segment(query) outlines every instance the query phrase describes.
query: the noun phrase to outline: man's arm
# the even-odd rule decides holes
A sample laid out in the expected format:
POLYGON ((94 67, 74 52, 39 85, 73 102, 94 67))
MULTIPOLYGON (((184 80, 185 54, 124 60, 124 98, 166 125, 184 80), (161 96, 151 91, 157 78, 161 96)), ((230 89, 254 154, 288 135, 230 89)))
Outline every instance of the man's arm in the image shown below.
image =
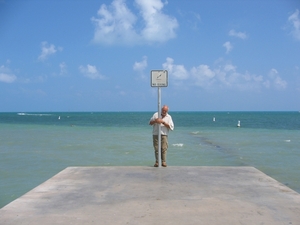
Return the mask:
POLYGON ((150 120, 149 125, 151 125, 155 124, 156 121, 154 120, 150 120))
POLYGON ((169 129, 170 129, 170 125, 167 123, 163 121, 162 120, 162 124, 169 129))
POLYGON ((160 124, 165 122, 161 119, 158 118, 154 120, 150 120, 149 125, 152 125, 156 123, 160 124))
POLYGON ((168 116, 167 123, 162 124, 169 129, 172 130, 174 130, 174 124, 171 116, 169 114, 168 116))

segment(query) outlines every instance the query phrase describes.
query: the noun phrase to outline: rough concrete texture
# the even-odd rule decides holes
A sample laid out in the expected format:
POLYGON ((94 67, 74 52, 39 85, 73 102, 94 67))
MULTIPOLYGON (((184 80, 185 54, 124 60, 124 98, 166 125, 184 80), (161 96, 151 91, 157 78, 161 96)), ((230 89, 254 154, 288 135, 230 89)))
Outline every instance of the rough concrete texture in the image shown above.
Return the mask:
POLYGON ((252 225, 256 224, 273 225, 292 224, 296 225, 300 224, 300 194, 294 191, 252 167, 171 167, 163 168, 141 167, 69 167, 13 202, 0 209, 0 225, 17 224, 41 224, 45 225, 64 224, 138 224, 164 224, 199 224, 212 225, 217 224, 224 225, 247 224, 252 225))

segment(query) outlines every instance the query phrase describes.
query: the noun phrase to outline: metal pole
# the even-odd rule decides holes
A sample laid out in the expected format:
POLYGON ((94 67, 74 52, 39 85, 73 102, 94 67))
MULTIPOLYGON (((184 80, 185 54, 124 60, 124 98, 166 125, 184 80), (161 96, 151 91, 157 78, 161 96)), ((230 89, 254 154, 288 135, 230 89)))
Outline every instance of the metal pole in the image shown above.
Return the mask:
MULTIPOLYGON (((162 163, 161 160, 161 124, 159 124, 158 129, 159 127, 158 132, 158 156, 159 160, 158 162, 160 168, 162 163)), ((158 87, 158 118, 161 118, 161 89, 162 88, 158 87)))

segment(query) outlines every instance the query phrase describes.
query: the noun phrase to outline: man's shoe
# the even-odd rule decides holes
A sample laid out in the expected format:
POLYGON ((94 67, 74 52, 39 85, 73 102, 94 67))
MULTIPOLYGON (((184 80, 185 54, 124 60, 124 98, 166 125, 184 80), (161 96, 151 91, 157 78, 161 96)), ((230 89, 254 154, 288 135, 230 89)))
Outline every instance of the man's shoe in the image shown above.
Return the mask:
POLYGON ((167 166, 166 162, 162 162, 162 166, 164 167, 168 167, 167 166))
POLYGON ((154 167, 158 167, 159 165, 157 161, 154 165, 154 167))

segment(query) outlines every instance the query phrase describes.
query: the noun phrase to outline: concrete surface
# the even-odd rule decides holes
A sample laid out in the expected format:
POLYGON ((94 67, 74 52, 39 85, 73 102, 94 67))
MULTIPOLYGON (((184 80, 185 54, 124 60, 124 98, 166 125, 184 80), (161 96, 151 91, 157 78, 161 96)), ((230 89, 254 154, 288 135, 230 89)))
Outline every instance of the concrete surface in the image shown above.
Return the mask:
POLYGON ((88 224, 135 224, 142 225, 147 224, 155 225, 178 224, 233 225, 238 224, 263 225, 291 224, 300 225, 300 194, 294 191, 252 167, 170 167, 164 168, 142 167, 69 167, 13 202, 0 209, 0 225, 17 224, 43 225, 66 224, 79 225, 88 224))

